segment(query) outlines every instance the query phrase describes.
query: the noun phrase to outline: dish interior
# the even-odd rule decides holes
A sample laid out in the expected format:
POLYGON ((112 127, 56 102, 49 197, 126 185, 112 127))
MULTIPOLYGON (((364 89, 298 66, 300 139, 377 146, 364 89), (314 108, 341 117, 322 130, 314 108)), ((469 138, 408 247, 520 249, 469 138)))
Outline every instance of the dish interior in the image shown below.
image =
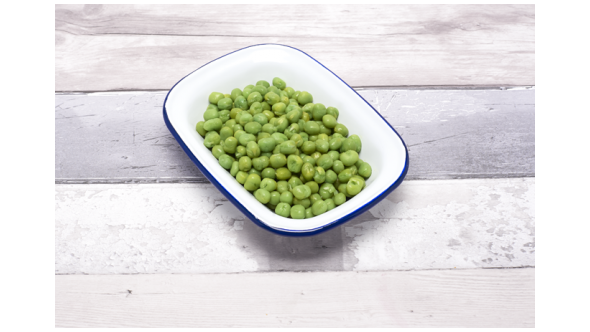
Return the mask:
POLYGON ((199 161, 232 196, 260 221, 272 228, 281 230, 298 232, 314 230, 340 220, 370 202, 391 186, 402 174, 406 160, 406 151, 403 142, 389 125, 352 89, 327 69, 303 52, 285 46, 275 45, 259 45, 240 50, 220 58, 200 68, 183 79, 169 93, 165 106, 169 120, 183 141, 199 161), (203 144, 203 139, 195 130, 196 123, 203 120, 203 115, 208 104, 208 97, 211 92, 229 93, 236 87, 241 89, 260 80, 265 80, 272 84, 273 77, 279 77, 296 90, 307 91, 313 95, 313 102, 335 107, 340 111, 338 122, 344 124, 349 130, 349 135, 356 134, 361 138, 362 144, 360 158, 372 165, 372 175, 366 182, 366 187, 356 196, 332 210, 310 219, 296 220, 279 216, 258 201, 224 169, 219 164, 217 160, 203 144))

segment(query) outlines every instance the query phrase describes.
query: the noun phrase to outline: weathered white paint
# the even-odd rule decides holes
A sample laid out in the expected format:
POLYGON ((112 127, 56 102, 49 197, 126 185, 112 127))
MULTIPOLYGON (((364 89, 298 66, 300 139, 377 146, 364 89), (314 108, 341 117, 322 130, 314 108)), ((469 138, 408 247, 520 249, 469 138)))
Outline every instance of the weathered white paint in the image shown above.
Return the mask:
POLYGON ((352 86, 459 85, 535 85, 535 5, 334 5, 308 5, 304 11, 299 5, 229 5, 216 4, 191 6, 117 5, 57 5, 55 12, 55 91, 89 91, 169 89, 181 78, 201 66, 232 51, 255 44, 276 43, 296 47, 318 60, 352 86), (247 17, 265 17, 248 21, 247 17))
POLYGON ((55 277, 56 327, 535 327, 535 270, 531 268, 518 269, 455 270, 433 271, 374 272, 257 273, 198 275, 64 275, 55 277))
POLYGON ((56 274, 174 273, 204 273, 262 271, 391 270, 535 266, 534 178, 422 181, 406 181, 394 192, 368 212, 340 227, 316 236, 305 238, 285 238, 260 229, 248 220, 210 184, 152 184, 56 185, 55 199, 56 237, 56 274))

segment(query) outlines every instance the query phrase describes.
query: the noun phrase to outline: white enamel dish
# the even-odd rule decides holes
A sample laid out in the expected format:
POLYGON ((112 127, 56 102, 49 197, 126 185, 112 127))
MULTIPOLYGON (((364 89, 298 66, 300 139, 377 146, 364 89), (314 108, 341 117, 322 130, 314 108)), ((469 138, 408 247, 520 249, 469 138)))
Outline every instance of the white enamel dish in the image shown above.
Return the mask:
POLYGON ((349 86, 337 76, 317 61, 302 51, 288 46, 272 44, 250 46, 225 55, 197 69, 179 81, 169 92, 165 100, 163 110, 166 125, 190 158, 207 178, 243 213, 255 224, 277 234, 292 236, 305 236, 317 234, 339 225, 365 212, 380 201, 401 184, 408 170, 409 160, 406 146, 400 136, 378 112, 349 86), (351 134, 358 134, 362 141, 361 159, 372 165, 372 175, 366 182, 366 187, 356 196, 334 209, 313 218, 296 220, 279 216, 262 204, 224 169, 219 164, 217 160, 203 144, 203 138, 195 131, 196 123, 202 120, 208 101, 209 94, 213 91, 227 93, 237 87, 241 89, 260 80, 271 82, 274 77, 279 77, 296 90, 307 91, 312 94, 314 102, 337 108, 340 113, 338 121, 346 126, 351 134))

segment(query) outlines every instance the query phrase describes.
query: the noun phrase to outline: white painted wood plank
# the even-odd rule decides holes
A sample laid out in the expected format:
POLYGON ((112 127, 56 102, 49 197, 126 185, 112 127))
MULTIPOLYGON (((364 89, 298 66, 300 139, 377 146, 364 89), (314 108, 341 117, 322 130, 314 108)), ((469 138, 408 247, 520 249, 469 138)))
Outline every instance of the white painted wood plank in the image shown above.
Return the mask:
POLYGON ((56 327, 535 327, 535 269, 522 269, 506 269, 382 272, 259 273, 200 275, 172 275, 56 276, 56 327))
MULTIPOLYGON (((409 148, 410 166, 406 179, 425 179, 490 177, 514 177, 535 176, 535 89, 505 90, 422 90, 363 89, 358 92, 380 112, 400 134, 409 148)), ((167 129, 162 119, 162 104, 167 92, 138 92, 131 93, 58 94, 55 98, 56 155, 55 160, 55 175, 57 183, 172 182, 188 182, 209 183, 184 152, 167 129)))
POLYGON ((491 268, 535 266, 535 178, 421 181, 406 181, 385 199, 366 213, 339 227, 314 237, 292 238, 275 235, 251 223, 211 184, 151 184, 55 185, 55 273, 60 274, 210 273, 273 271, 358 271, 491 268))
POLYGON ((214 59, 241 48, 261 43, 279 43, 298 48, 318 60, 352 86, 465 85, 535 85, 535 5, 306 5, 304 10, 298 5, 214 5, 190 6, 118 5, 57 5, 55 12, 55 64, 56 91, 92 91, 168 89, 187 74, 214 59))

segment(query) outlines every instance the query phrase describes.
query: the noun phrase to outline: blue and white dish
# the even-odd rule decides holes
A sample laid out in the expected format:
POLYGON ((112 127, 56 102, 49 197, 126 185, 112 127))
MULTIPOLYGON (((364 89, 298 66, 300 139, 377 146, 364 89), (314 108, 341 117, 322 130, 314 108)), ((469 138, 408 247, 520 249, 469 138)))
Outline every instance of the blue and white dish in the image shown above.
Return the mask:
POLYGON ((265 44, 247 47, 228 54, 208 63, 189 74, 173 86, 165 100, 163 110, 164 119, 170 131, 190 158, 207 178, 243 213, 253 222, 268 231, 287 236, 307 236, 317 234, 342 224, 365 212, 384 198, 401 184, 408 170, 409 160, 407 149, 401 137, 381 115, 353 89, 323 65, 302 51, 285 45, 265 44), (202 120, 208 101, 209 94, 213 91, 227 93, 237 87, 241 89, 260 80, 271 82, 274 77, 279 77, 296 90, 307 91, 312 94, 314 101, 337 108, 340 113, 338 121, 346 126, 351 134, 358 134, 362 141, 361 159, 372 165, 372 175, 366 182, 366 187, 356 196, 334 209, 313 218, 296 220, 279 216, 262 204, 219 165, 218 161, 203 144, 203 139, 195 130, 197 122, 202 120))

